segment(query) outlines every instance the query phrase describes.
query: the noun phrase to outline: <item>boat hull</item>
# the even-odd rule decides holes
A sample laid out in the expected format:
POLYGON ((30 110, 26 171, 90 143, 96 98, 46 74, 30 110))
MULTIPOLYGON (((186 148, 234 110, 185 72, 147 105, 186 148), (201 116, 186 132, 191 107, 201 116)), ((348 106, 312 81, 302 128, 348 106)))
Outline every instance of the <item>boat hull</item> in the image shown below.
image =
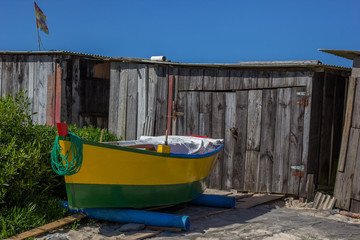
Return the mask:
MULTIPOLYGON (((73 208, 102 208, 106 207, 115 208, 143 208, 153 206, 170 205, 190 201, 200 196, 205 189, 205 183, 214 166, 218 153, 222 147, 220 145, 217 149, 205 154, 187 154, 161 153, 124 147, 98 143, 87 141, 83 141, 83 160, 81 168, 79 172, 70 176, 65 176, 66 188, 69 206, 73 208)), ((70 148, 70 143, 66 138, 60 141, 61 148, 65 151, 70 148)))

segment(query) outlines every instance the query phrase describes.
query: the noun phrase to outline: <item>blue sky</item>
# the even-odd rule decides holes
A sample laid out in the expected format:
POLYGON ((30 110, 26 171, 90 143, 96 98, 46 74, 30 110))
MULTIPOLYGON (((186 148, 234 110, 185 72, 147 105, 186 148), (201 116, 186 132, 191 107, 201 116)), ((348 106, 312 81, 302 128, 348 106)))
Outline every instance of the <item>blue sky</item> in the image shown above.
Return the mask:
MULTIPOLYGON (((360 0, 267 0, 209 1, 141 0, 86 0, 36 0, 38 5, 46 15, 50 34, 39 33, 46 50, 63 50, 109 56, 116 56, 148 58, 155 55, 164 55, 170 60, 176 62, 207 63, 236 63, 240 61, 275 61, 298 60, 319 60, 326 64, 351 67, 352 61, 317 51, 318 48, 331 49, 360 50, 360 33, 359 29, 360 19, 360 0)), ((33 0, 0 0, 0 21, 1 27, 0 50, 25 51, 38 50, 33 0)))

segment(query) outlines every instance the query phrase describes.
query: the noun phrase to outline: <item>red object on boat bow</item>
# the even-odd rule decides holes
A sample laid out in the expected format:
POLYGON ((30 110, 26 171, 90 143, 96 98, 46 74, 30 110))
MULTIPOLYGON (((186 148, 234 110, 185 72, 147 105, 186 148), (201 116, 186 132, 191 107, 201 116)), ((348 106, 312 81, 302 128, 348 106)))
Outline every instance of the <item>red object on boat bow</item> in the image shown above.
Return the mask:
POLYGON ((62 123, 58 122, 57 124, 58 134, 60 136, 69 136, 68 127, 66 123, 62 123))

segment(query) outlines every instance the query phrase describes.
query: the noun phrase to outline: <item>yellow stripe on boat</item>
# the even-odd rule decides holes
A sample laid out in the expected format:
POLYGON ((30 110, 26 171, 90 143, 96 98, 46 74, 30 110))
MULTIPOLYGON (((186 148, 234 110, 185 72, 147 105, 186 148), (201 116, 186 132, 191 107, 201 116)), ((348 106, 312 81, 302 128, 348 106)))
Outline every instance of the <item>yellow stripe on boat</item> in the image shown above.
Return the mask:
MULTIPOLYGON (((196 158, 178 157, 171 156, 168 154, 155 153, 143 150, 135 150, 123 147, 115 146, 110 146, 106 144, 97 144, 84 141, 83 148, 83 161, 80 171, 76 174, 69 176, 65 176, 66 183, 102 184, 123 185, 164 185, 189 183, 201 180, 207 177, 210 173, 216 161, 217 153, 209 156, 196 158)), ((69 141, 61 140, 59 143, 62 148, 68 149, 70 145, 69 141)))

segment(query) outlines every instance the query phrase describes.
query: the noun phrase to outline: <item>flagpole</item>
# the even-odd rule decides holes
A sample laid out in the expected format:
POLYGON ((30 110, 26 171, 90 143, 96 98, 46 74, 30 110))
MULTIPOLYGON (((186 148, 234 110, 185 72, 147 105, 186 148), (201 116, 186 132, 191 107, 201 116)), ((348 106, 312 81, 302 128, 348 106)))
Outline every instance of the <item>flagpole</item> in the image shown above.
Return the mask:
POLYGON ((38 48, 40 52, 40 47, 39 34, 37 21, 36 18, 37 20, 36 15, 35 4, 35 0, 34 1, 34 10, 35 14, 36 26, 37 33, 38 47, 38 48))

